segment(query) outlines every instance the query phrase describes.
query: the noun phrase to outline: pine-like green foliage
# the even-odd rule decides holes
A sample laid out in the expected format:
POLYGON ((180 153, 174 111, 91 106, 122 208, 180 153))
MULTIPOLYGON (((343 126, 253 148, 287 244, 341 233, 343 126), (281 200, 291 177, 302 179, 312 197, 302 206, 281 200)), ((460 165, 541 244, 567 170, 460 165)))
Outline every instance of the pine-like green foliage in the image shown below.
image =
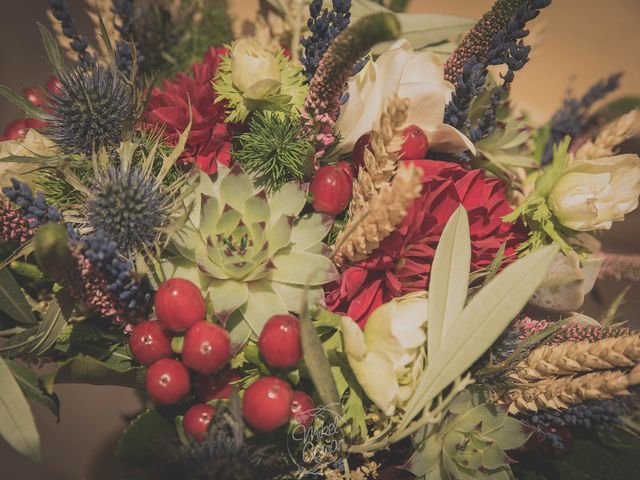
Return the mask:
POLYGON ((249 124, 249 131, 239 136, 238 142, 240 146, 233 154, 234 158, 242 165, 245 171, 254 175, 256 185, 265 187, 270 191, 279 189, 285 183, 296 180, 301 181, 308 172, 313 155, 313 151, 310 144, 306 140, 298 138, 302 127, 300 121, 297 117, 289 116, 283 117, 268 113, 257 113, 249 124))

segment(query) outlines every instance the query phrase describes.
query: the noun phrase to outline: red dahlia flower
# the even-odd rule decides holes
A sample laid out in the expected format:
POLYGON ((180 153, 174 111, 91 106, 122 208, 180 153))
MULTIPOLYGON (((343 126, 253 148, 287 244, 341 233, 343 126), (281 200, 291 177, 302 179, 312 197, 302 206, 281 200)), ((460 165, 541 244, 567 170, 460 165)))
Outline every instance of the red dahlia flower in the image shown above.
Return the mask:
POLYGON ((193 77, 180 73, 173 78, 164 81, 162 87, 157 87, 152 90, 144 116, 144 128, 151 129, 159 125, 164 126, 164 134, 167 141, 173 145, 177 144, 179 136, 186 128, 190 119, 189 102, 191 103, 192 126, 180 162, 184 164, 195 164, 204 172, 211 174, 217 172, 217 162, 229 166, 231 159, 231 148, 232 134, 231 125, 225 123, 225 102, 215 103, 216 93, 211 83, 216 74, 221 61, 220 56, 227 53, 227 49, 211 47, 200 62, 192 65, 193 77))
POLYGON ((392 234, 383 241, 378 249, 365 260, 356 263, 344 271, 340 283, 333 283, 327 293, 327 303, 330 310, 346 314, 363 326, 373 310, 383 303, 410 292, 427 289, 430 271, 436 247, 446 223, 460 203, 468 211, 472 248, 472 271, 490 264, 501 245, 506 244, 505 256, 513 254, 516 246, 527 237, 520 227, 502 221, 501 217, 511 212, 505 193, 505 186, 499 179, 487 179, 482 170, 467 170, 454 163, 428 160, 415 160, 411 162, 424 169, 422 195, 415 200, 403 221, 392 234))

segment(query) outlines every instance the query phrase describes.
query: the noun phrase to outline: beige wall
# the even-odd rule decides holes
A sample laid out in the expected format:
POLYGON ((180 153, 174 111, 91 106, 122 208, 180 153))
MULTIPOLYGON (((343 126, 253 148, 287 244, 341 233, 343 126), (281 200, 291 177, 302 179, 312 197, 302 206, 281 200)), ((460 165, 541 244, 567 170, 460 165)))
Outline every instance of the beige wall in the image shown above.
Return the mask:
MULTIPOLYGON (((579 93, 597 79, 619 70, 626 70, 622 92, 640 95, 640 62, 638 52, 640 41, 640 0, 556 0, 535 23, 536 45, 531 63, 516 78, 513 93, 519 105, 531 111, 538 120, 543 120, 558 106, 567 87, 572 84, 579 93)), ((125 423, 123 418, 141 407, 133 392, 121 388, 99 387, 63 386, 58 390, 62 404, 62 421, 57 425, 47 412, 36 406, 35 410, 43 437, 44 451, 44 466, 36 467, 19 457, 0 440, 0 478, 38 480, 74 480, 84 478, 97 479, 96 471, 104 470, 105 464, 93 469, 96 463, 108 462, 111 454, 101 455, 113 448, 115 439, 125 423)), ((46 80, 47 72, 34 21, 46 22, 43 11, 47 0, 28 0, 20 2, 0 0, 0 82, 17 89, 46 80)), ((493 2, 486 0, 414 0, 410 5, 410 12, 426 11, 478 17, 493 2)), ((620 251, 631 252, 639 250, 638 235, 639 215, 634 215, 632 220, 616 228, 606 236, 610 248, 620 251)), ((237 17, 241 18, 254 10, 257 0, 229 0, 237 17)), ((0 126, 17 115, 16 109, 0 98, 0 126)), ((609 299, 621 289, 619 285, 609 285, 604 294, 609 299)), ((70 4, 78 5, 80 0, 70 0, 70 4)), ((102 478, 112 478, 106 472, 102 478)))

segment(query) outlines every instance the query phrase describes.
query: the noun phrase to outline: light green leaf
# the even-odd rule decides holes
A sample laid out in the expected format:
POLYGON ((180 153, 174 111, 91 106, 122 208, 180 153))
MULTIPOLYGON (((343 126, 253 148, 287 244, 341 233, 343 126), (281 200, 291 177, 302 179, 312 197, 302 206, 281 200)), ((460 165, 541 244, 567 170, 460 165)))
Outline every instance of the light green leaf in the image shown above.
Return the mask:
POLYGON ((22 363, 11 360, 6 360, 7 364, 25 396, 29 399, 38 402, 47 408, 54 415, 59 419, 59 401, 55 395, 52 396, 45 393, 39 382, 38 378, 32 370, 22 363))
POLYGON ((286 306, 281 298, 272 288, 269 282, 265 281, 248 282, 248 297, 247 301, 240 309, 242 315, 253 331, 256 338, 260 335, 265 324, 270 317, 276 314, 288 314, 286 306))
POLYGON ((294 251, 303 251, 320 243, 330 230, 333 223, 331 216, 319 214, 312 214, 298 219, 294 224, 291 234, 291 240, 294 251))
POLYGON ((343 414, 341 400, 331 369, 330 363, 328 359, 317 331, 314 326, 305 300, 301 309, 300 320, 300 334, 305 363, 308 369, 312 382, 319 397, 325 406, 341 418, 343 414))
POLYGON ((434 357, 443 339, 452 328, 454 322, 463 310, 467 295, 469 281, 471 254, 468 214, 461 204, 447 222, 436 250, 432 266, 429 289, 428 340, 427 352, 430 360, 434 357))
POLYGON ((271 273, 271 279, 275 281, 297 285, 309 284, 311 286, 315 286, 322 285, 339 277, 332 262, 328 257, 304 252, 299 252, 291 251, 291 252, 275 256, 272 260, 275 268, 271 273))
POLYGON ((37 22, 37 25, 41 35, 43 45, 44 45, 47 56, 50 63, 53 68, 53 73, 58 73, 64 69, 64 63, 56 41, 53 36, 46 27, 44 27, 41 23, 37 22))
POLYGON ((111 366, 92 357, 82 355, 78 355, 58 364, 54 370, 42 378, 43 387, 47 393, 52 394, 54 390, 55 383, 83 383, 95 385, 112 385, 123 386, 133 388, 140 388, 143 382, 143 377, 145 369, 141 367, 129 368, 125 366, 122 369, 111 366))
POLYGON ((33 314, 31 308, 19 286, 8 269, 6 268, 0 270, 0 310, 8 315, 13 319, 22 324, 30 325, 36 323, 36 319, 33 314))
POLYGON ((37 108, 27 100, 24 96, 17 94, 7 87, 3 85, 0 85, 0 95, 4 96, 8 100, 22 110, 27 117, 31 118, 42 119, 43 115, 43 111, 37 108))
POLYGON ((137 416, 129 425, 125 430, 117 445, 116 454, 116 458, 119 463, 124 466, 135 466, 148 467, 149 463, 155 459, 159 448, 163 445, 160 442, 170 442, 172 437, 177 435, 174 425, 165 418, 156 409, 150 409, 137 416))
POLYGON ((525 305, 545 277, 548 269, 558 250, 557 246, 551 245, 534 252, 510 265, 485 287, 481 289, 467 305, 455 322, 456 327, 446 335, 440 348, 430 362, 405 410, 405 416, 399 428, 401 432, 416 415, 430 405, 433 399, 442 392, 444 388, 466 371, 494 342, 525 305))
POLYGON ((31 409, 16 380, 4 359, 0 358, 0 434, 18 452, 29 457, 35 462, 41 462, 40 440, 31 409))

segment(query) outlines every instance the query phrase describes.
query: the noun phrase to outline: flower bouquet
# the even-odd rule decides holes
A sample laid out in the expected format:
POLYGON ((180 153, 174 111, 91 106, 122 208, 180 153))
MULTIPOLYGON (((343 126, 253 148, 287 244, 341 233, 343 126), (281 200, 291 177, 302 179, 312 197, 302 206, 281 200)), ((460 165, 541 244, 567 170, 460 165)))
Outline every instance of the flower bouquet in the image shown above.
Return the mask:
POLYGON ((640 335, 618 310, 625 292, 597 320, 579 312, 598 278, 638 281, 640 265, 636 257, 607 254, 594 235, 636 208, 640 191, 640 157, 616 151, 634 132, 638 111, 628 104, 596 111, 591 106, 619 85, 620 74, 597 83, 582 98, 569 98, 545 125, 537 126, 508 102, 511 85, 529 58, 527 26, 551 0, 500 0, 478 21, 444 15, 402 13, 406 1, 332 0, 267 0, 248 35, 232 40, 225 3, 217 0, 87 1, 95 36, 80 32, 66 0, 49 0, 50 28, 39 26, 52 74, 46 85, 17 94, 0 85, 0 92, 26 114, 6 128, 0 147, 0 434, 13 448, 38 462, 41 448, 29 402, 39 402, 58 416, 57 384, 70 382, 138 388, 147 406, 124 431, 116 452, 119 477, 218 479, 309 479, 632 478, 637 472, 640 427, 636 405, 640 382, 640 335))

